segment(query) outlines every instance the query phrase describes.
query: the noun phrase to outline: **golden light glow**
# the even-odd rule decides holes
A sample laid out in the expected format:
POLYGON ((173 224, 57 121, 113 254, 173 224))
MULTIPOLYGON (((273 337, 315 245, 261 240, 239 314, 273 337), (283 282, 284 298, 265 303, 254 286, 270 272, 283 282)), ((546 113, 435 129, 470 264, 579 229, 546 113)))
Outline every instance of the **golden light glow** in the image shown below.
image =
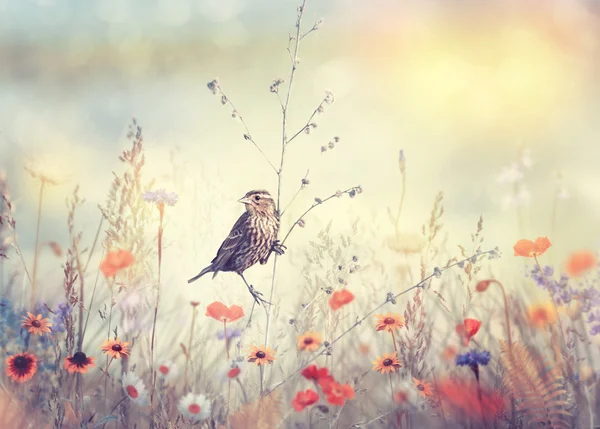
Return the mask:
POLYGON ((408 112, 417 123, 447 125, 462 128, 508 131, 517 129, 525 132, 552 122, 555 115, 562 113, 578 101, 586 82, 584 66, 578 55, 580 36, 587 31, 584 25, 567 34, 570 39, 565 39, 563 28, 555 30, 561 24, 544 17, 523 15, 518 19, 510 19, 498 14, 482 14, 467 22, 457 14, 434 14, 413 11, 410 24, 399 28, 386 35, 378 34, 370 46, 380 69, 385 71, 381 77, 402 106, 402 112, 408 112))

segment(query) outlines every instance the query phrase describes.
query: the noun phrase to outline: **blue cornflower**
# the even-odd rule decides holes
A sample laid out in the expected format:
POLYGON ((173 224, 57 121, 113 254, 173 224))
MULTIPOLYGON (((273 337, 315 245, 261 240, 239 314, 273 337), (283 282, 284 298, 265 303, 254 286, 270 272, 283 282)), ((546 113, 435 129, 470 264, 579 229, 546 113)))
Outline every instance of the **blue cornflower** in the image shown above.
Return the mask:
MULTIPOLYGON (((241 336, 241 330, 236 328, 232 329, 226 329, 227 340, 231 340, 232 338, 236 338, 241 336)), ((224 340, 225 336, 224 332, 220 330, 217 334, 217 338, 220 340, 224 340)))
POLYGON ((456 358, 456 364, 460 366, 469 366, 482 365, 484 366, 488 364, 491 358, 491 355, 489 351, 478 351, 473 349, 469 352, 464 354, 458 355, 456 358))
POLYGON ((0 319, 2 320, 4 324, 9 322, 9 321, 12 317, 14 312, 12 302, 8 299, 4 297, 0 298, 0 319))
POLYGON ((66 328, 65 325, 65 321, 72 312, 72 308, 69 304, 65 303, 59 303, 57 309, 52 317, 52 322, 53 326, 52 328, 54 332, 64 332, 66 328))
POLYGON ((478 351, 473 349, 469 352, 456 357, 456 364, 460 366, 469 366, 473 372, 476 378, 477 382, 479 382, 479 366, 482 365, 484 366, 488 364, 491 359, 491 354, 487 351, 478 351))
POLYGON ((33 313, 36 315, 41 314, 42 314, 43 318, 47 318, 47 312, 48 314, 47 307, 41 302, 39 302, 35 304, 33 313))

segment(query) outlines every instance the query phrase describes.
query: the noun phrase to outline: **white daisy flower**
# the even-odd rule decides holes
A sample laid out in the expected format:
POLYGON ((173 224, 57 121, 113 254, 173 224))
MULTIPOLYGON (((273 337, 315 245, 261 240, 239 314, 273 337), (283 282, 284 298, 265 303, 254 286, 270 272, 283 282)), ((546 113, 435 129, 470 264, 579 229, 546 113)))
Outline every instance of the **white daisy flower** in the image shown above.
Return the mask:
POLYGON ((170 206, 174 206, 177 202, 179 197, 178 197, 177 193, 173 192, 168 192, 163 189, 159 189, 155 191, 144 191, 142 196, 143 200, 149 202, 153 202, 157 204, 162 204, 170 206))
POLYGON ((148 404, 148 393, 146 388, 142 380, 137 376, 133 373, 129 372, 123 376, 121 380, 123 388, 127 396, 135 403, 140 406, 148 404))
POLYGON ((407 411, 416 409, 419 403, 419 396, 416 388, 414 384, 406 381, 402 381, 394 390, 394 396, 393 394, 395 405, 401 409, 407 411))
POLYGON ((513 184, 519 182, 524 176, 524 174, 517 163, 514 163, 509 166, 504 168, 498 176, 497 179, 498 182, 508 184, 513 184))
POLYGON ((227 364, 220 369, 218 373, 219 378, 224 381, 234 380, 242 376, 245 371, 247 364, 245 360, 241 361, 234 360, 227 362, 227 364))
POLYGON ((534 165, 534 163, 531 154, 531 150, 529 149, 524 149, 522 153, 521 152, 521 157, 520 161, 523 166, 529 169, 534 165))
POLYGON ((157 372, 158 376, 165 380, 167 382, 172 380, 176 378, 178 374, 178 369, 176 365, 171 361, 165 361, 157 365, 157 372))
POLYGON ((204 420, 210 416, 211 406, 210 400, 205 395, 198 395, 191 393, 189 393, 179 400, 178 409, 183 416, 185 418, 195 423, 204 420))

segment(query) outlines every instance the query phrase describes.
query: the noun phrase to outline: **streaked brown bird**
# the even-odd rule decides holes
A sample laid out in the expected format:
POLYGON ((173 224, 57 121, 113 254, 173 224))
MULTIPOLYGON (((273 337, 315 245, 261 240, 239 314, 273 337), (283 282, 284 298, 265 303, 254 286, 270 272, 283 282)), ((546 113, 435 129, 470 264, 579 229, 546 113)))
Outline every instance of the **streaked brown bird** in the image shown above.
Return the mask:
POLYGON ((234 272, 240 275, 255 300, 258 304, 267 302, 261 297, 261 293, 255 290, 253 286, 249 285, 243 275, 244 271, 259 262, 263 265, 267 263, 270 255, 273 251, 281 255, 286 247, 282 245, 276 240, 280 221, 274 200, 266 190, 252 190, 239 200, 247 208, 234 225, 231 231, 217 252, 216 257, 212 260, 210 265, 205 268, 196 276, 188 280, 188 283, 194 282, 206 273, 213 272, 213 279, 219 271, 228 272, 234 272))

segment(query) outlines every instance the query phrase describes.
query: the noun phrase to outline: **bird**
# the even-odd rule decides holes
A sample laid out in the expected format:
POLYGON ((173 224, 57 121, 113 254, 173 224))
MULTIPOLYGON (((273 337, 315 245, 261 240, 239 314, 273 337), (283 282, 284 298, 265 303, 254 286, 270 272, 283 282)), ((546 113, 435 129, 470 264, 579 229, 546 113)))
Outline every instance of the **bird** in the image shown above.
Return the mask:
POLYGON ((265 190, 250 190, 238 202, 245 204, 245 211, 237 220, 226 239, 222 243, 211 263, 196 275, 188 280, 190 284, 211 271, 213 280, 219 272, 235 272, 241 277, 257 304, 269 303, 262 298, 260 293, 246 281, 243 272, 258 262, 262 265, 266 264, 272 252, 283 255, 286 247, 277 240, 280 223, 280 217, 274 201, 269 192, 265 190))

